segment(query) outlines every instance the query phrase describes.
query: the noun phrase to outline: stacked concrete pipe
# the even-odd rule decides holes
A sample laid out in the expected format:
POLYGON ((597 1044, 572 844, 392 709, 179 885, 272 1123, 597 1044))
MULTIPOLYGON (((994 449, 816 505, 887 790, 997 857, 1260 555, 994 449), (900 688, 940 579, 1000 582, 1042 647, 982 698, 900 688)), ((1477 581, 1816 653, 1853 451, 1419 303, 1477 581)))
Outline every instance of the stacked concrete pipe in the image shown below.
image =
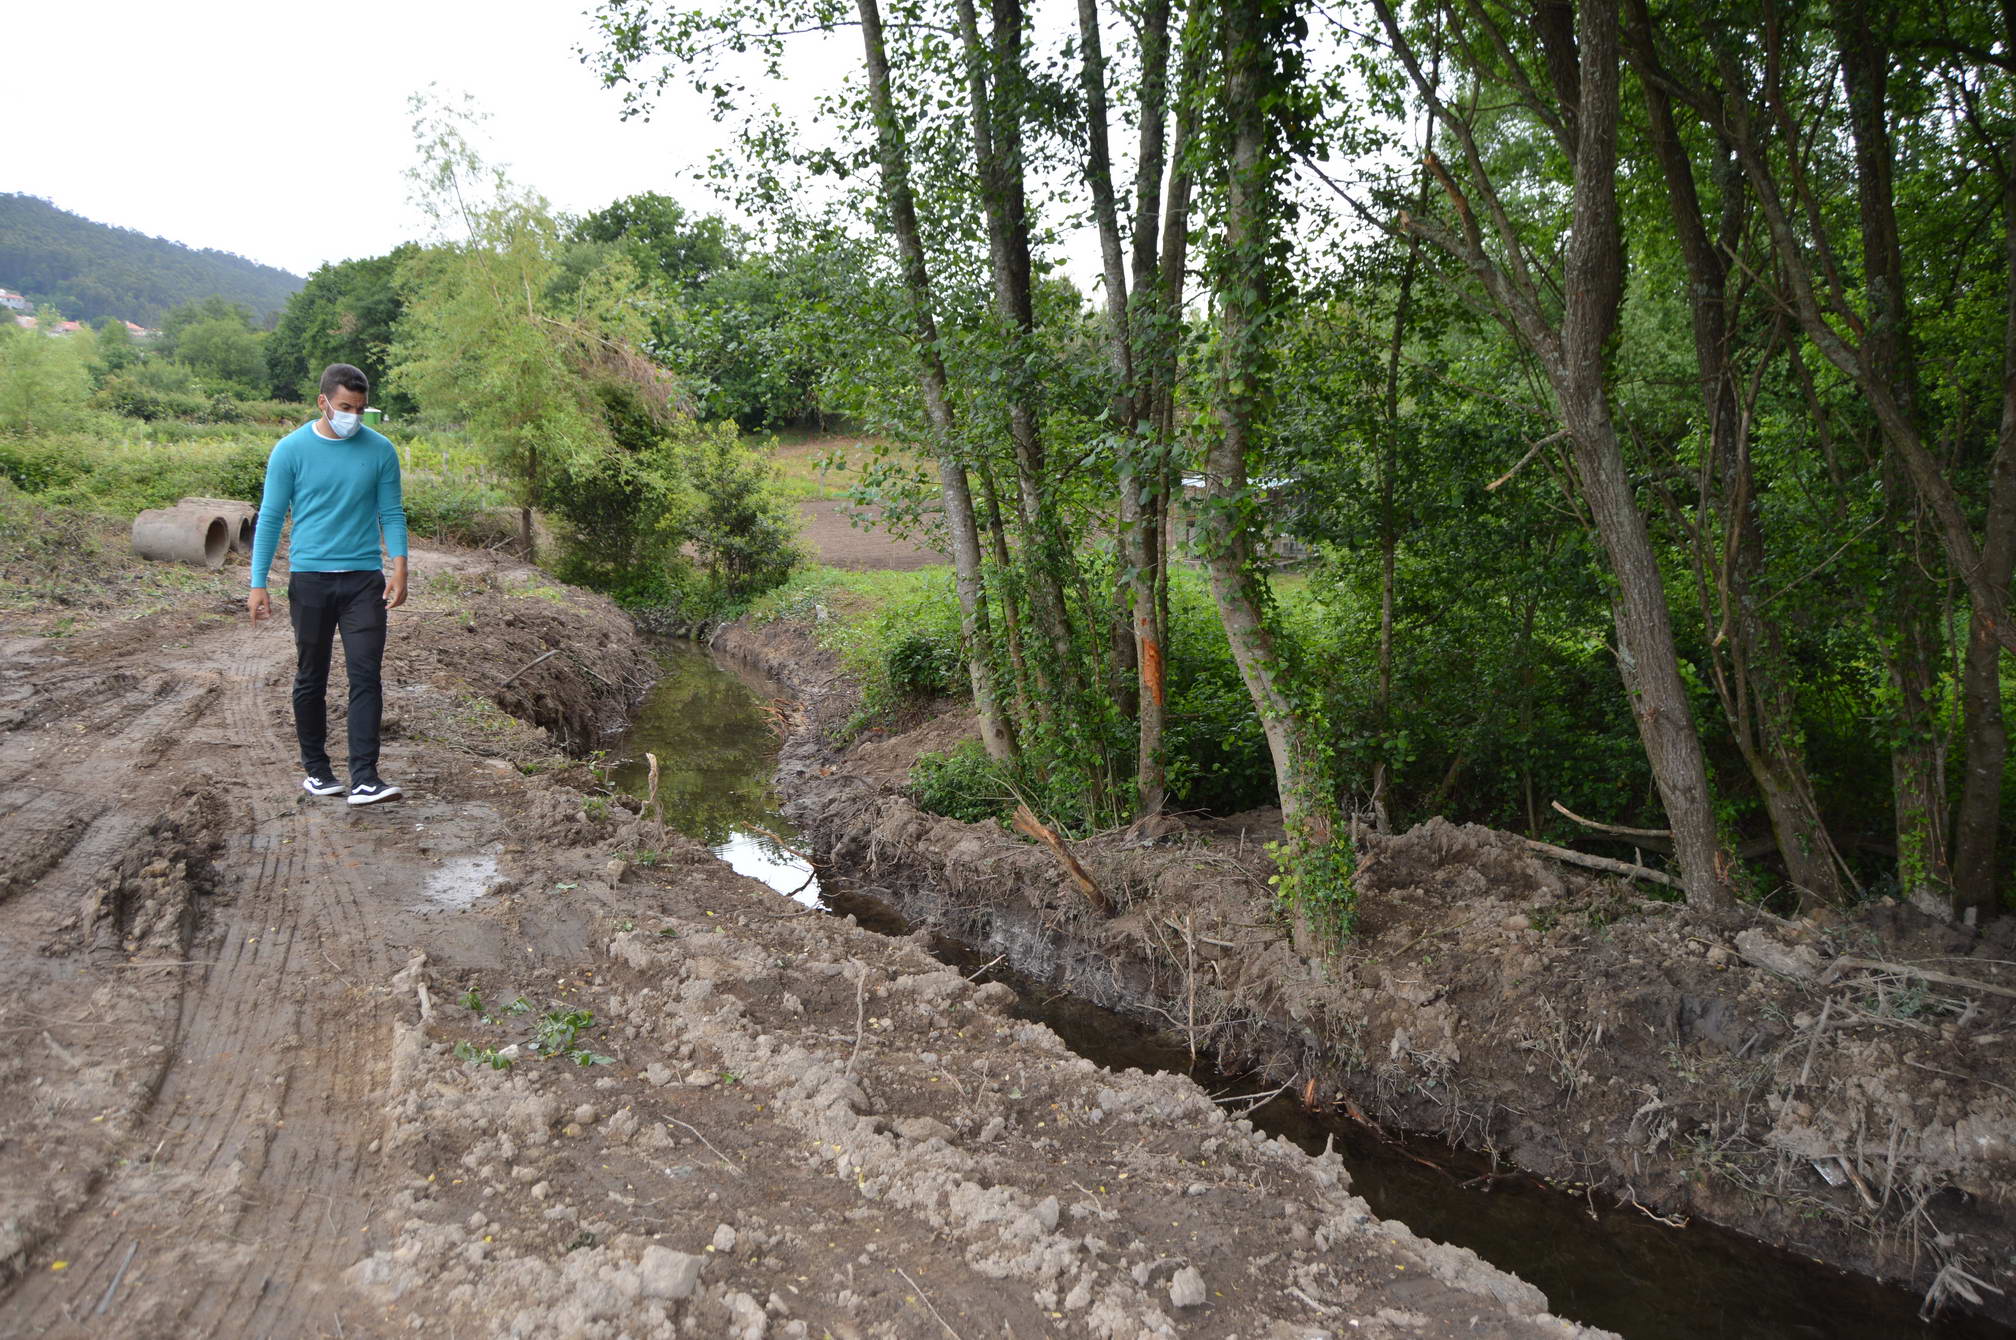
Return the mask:
POLYGON ((141 557, 161 561, 181 562, 213 569, 221 567, 231 547, 232 525, 225 515, 213 509, 187 509, 179 507, 142 511, 134 520, 131 536, 134 550, 141 557))
POLYGON ((258 509, 256 504, 238 500, 198 497, 185 497, 176 504, 177 509, 195 511, 212 511, 225 517, 231 528, 230 548, 234 552, 249 555, 253 547, 258 509))

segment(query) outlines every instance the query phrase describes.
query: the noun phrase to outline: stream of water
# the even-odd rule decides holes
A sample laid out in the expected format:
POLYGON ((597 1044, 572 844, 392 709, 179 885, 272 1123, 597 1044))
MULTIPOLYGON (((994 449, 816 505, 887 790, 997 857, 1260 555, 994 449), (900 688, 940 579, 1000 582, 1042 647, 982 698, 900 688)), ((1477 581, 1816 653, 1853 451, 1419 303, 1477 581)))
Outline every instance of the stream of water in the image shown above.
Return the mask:
MULTIPOLYGON (((1542 1289, 1556 1313, 1640 1340, 2014 1340, 2016 1330, 1971 1317, 1920 1322, 1915 1297, 1712 1226, 1665 1227, 1634 1208, 1583 1200, 1488 1166, 1481 1157, 1428 1140, 1389 1145, 1350 1121, 1309 1113, 1284 1095, 1249 1112, 1256 1126, 1315 1152, 1332 1141, 1350 1168, 1354 1188, 1379 1216, 1399 1220, 1423 1236, 1464 1246, 1542 1289)), ((862 926, 900 936, 912 930, 888 904, 848 887, 843 873, 822 888, 793 827, 783 818, 772 782, 779 742, 767 705, 778 692, 760 676, 685 643, 664 648, 665 673, 618 748, 613 779, 619 788, 642 797, 648 785, 647 750, 660 761, 659 795, 668 824, 710 847, 734 868, 807 905, 855 915, 862 926)), ((1107 1067, 1186 1071, 1215 1096, 1230 1098, 1271 1087, 1194 1062, 1185 1047, 1125 1016, 1072 997, 996 964, 987 973, 1017 989, 1022 1016, 1047 1024, 1077 1052, 1107 1067)), ((994 958, 998 949, 939 941, 938 957, 970 971, 994 958)))

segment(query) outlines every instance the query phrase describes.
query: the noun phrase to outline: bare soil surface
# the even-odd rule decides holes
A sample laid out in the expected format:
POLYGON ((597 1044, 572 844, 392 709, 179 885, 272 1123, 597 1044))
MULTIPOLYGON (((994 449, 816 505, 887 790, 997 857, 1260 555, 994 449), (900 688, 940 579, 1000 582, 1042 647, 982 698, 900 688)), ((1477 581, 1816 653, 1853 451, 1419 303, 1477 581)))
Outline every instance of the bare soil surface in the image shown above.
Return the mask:
POLYGON ((652 666, 627 619, 605 602, 495 557, 416 550, 414 604, 393 617, 384 769, 407 799, 358 809, 300 792, 288 707, 292 647, 283 623, 254 630, 242 621, 242 567, 161 588, 107 547, 74 574, 42 573, 41 599, 0 612, 0 1330, 6 1336, 1213 1336, 1552 1336, 1596 1334, 1553 1318, 1531 1286, 1371 1215, 1333 1157, 1312 1158, 1229 1117, 1188 1080, 1102 1071, 1007 1011, 1013 993, 947 971, 915 945, 799 909, 645 820, 561 752, 591 748, 634 699, 652 666))
POLYGON ((844 501, 807 499, 798 503, 802 540, 829 566, 858 571, 877 570, 909 571, 950 562, 949 554, 894 537, 877 526, 881 509, 859 507, 844 501))
POLYGON ((866 871, 913 924, 932 926, 1074 993, 1169 1025, 1231 1067, 1252 1066, 1323 1107, 1379 1129, 1437 1133, 1573 1189, 1682 1225, 1697 1215, 1824 1261, 1907 1285, 1939 1304, 2016 1318, 2016 917, 1993 920, 1983 932, 1943 924, 1890 901, 1788 922, 1754 910, 1720 921, 1532 855, 1515 836, 1435 821, 1402 836, 1364 836, 1356 934, 1341 952, 1325 953, 1273 907, 1263 844, 1281 835, 1276 812, 1167 824, 1155 839, 1112 833, 1074 848, 1118 911, 1100 918, 1044 850, 991 824, 967 824, 918 811, 902 790, 912 761, 974 734, 970 713, 952 706, 904 733, 868 733, 840 748, 827 733, 854 705, 803 627, 734 627, 716 641, 802 689, 807 700, 781 774, 792 815, 839 867, 866 871))

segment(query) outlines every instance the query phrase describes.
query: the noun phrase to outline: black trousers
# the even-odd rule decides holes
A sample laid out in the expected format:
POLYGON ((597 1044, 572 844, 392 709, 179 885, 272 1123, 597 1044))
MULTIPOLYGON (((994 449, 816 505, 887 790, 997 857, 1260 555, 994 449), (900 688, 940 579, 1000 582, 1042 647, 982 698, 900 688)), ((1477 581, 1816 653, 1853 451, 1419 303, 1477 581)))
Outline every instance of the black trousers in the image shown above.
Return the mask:
POLYGON ((349 687, 347 722, 350 784, 377 780, 382 705, 381 666, 388 624, 383 572, 300 572, 289 575, 290 616, 297 646, 297 672, 293 684, 292 699, 302 764, 307 773, 328 776, 331 771, 326 745, 327 723, 326 695, 334 638, 341 633, 349 687))

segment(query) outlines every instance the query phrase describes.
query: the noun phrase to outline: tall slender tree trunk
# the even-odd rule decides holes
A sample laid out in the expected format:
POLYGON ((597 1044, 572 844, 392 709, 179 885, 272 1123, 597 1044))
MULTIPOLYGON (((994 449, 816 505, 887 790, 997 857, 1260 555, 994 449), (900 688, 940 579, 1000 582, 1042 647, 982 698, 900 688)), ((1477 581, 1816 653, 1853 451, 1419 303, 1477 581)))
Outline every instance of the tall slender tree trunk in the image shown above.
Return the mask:
POLYGON ((1116 549, 1120 573, 1112 623, 1115 676, 1112 690, 1124 716, 1136 717, 1142 696, 1139 683, 1139 652, 1128 612, 1133 591, 1131 572, 1138 554, 1142 510, 1136 474, 1139 453, 1137 443, 1136 377, 1128 311, 1130 298, 1112 173, 1106 69, 1097 0, 1078 0, 1081 58, 1080 83, 1085 102, 1087 145, 1085 176, 1100 244, 1112 389, 1107 424, 1116 447, 1118 492, 1116 549))
POLYGON ((1604 348, 1615 324, 1624 284, 1616 195, 1616 139, 1619 103, 1619 30, 1615 0, 1587 0, 1578 13, 1579 60, 1574 166, 1573 222, 1564 262, 1565 303, 1556 362, 1549 370, 1562 420, 1570 435, 1581 489, 1609 561, 1615 584, 1612 600, 1620 671, 1673 838, 1688 902, 1716 906, 1729 900, 1728 866, 1718 840, 1703 754, 1679 667, 1661 573, 1619 447, 1607 394, 1604 348))
POLYGON ((990 466, 983 459, 977 466, 986 529, 989 537, 996 579, 990 588, 1001 614, 1013 684, 1017 721, 1039 720, 1049 724, 1048 705, 1040 695, 1032 695, 1030 673, 1023 647, 1019 606, 1012 590, 1003 588, 1012 579, 1013 569, 998 493, 990 466), (1032 717, 1032 699, 1038 710, 1032 717))
MULTIPOLYGON (((1390 767, 1394 665, 1394 607, 1396 598, 1398 531, 1396 504, 1400 428, 1399 405, 1400 364, 1419 261, 1420 238, 1409 234, 1389 341, 1383 405, 1379 482, 1380 611, 1375 714, 1381 739, 1380 754, 1373 768, 1372 801, 1376 827, 1381 834, 1390 833, 1392 826, 1387 801, 1390 767)), ((1430 182, 1424 166, 1416 195, 1416 213, 1425 212, 1430 182)), ((1432 153, 1434 124, 1431 117, 1424 135, 1424 155, 1432 153)), ((1431 80, 1439 77, 1440 50, 1434 52, 1431 80)))
POLYGON ((1206 450, 1205 562, 1216 606, 1237 665, 1265 732, 1291 849, 1326 844, 1332 839, 1330 806, 1303 721, 1283 680, 1283 667, 1268 620, 1247 489, 1247 459, 1259 406, 1259 380, 1264 376, 1271 303, 1268 246, 1274 223, 1272 204, 1277 171, 1267 149, 1262 62, 1268 59, 1261 0, 1225 0, 1222 13, 1223 114, 1230 127, 1223 259, 1218 279, 1220 357, 1215 392, 1218 427, 1206 450))
POLYGON ((1019 757, 1013 730, 1001 707, 994 683, 982 564, 972 502, 965 469, 954 451, 954 423, 944 364, 940 356, 927 267, 899 122, 895 112, 878 0, 855 0, 861 22, 872 109, 876 125, 883 200, 897 242, 918 367, 919 387, 934 434, 942 496, 961 611, 961 631, 983 743, 991 759, 1012 765, 1019 757))
POLYGON ((967 72, 970 118, 980 190, 987 222, 995 304, 1008 345, 1004 358, 1008 426, 1017 469, 1019 515, 1026 538, 1024 556, 1035 623, 1050 646, 1050 673, 1070 699, 1079 697, 1063 569, 1071 561, 1049 500, 1045 453, 1035 401, 1036 389, 1029 361, 1034 321, 1022 140, 1025 101, 1021 0, 993 0, 991 48, 983 41, 973 0, 958 0, 957 13, 967 72))
POLYGON ((1428 163, 1459 217, 1460 230, 1403 214, 1399 226, 1423 236, 1464 262, 1542 365, 1571 446, 1581 494, 1608 559, 1620 673, 1667 818, 1688 902, 1713 908, 1729 901, 1729 863, 1718 842, 1703 753, 1679 667, 1659 565, 1620 450, 1606 387, 1605 346, 1614 329, 1624 287, 1616 187, 1620 57, 1617 0, 1585 0, 1570 14, 1564 5, 1547 6, 1538 25, 1556 102, 1550 127, 1572 162, 1572 215, 1559 284, 1562 313, 1557 328, 1546 315, 1554 299, 1544 295, 1489 172, 1473 125, 1443 102, 1423 73, 1388 0, 1373 0, 1374 9, 1422 98, 1458 140, 1475 189, 1485 198, 1490 226, 1504 245, 1502 261, 1484 242, 1484 226, 1465 191, 1431 155, 1428 163))
POLYGON ((1946 747, 1939 709, 1942 641, 1938 590, 1921 568, 1926 559, 1918 542, 1924 534, 1917 497, 1885 459, 1885 501, 1897 529, 1884 548, 1891 576, 1879 605, 1878 621, 1893 697, 1890 728, 1897 881, 1902 895, 1924 910, 1947 917, 1952 913, 1952 880, 1947 833, 1946 747))
MULTIPOLYGON (((1997 906, 1996 881, 2002 795, 2008 748, 2000 679, 2000 647, 1988 630, 1972 619, 1962 688, 1965 717, 1965 757, 1962 795, 1956 817, 1953 870, 1956 910, 1980 920, 1993 914, 1997 906)), ((2006 283, 2002 411, 1996 451, 1990 469, 1990 492, 1982 552, 1986 578, 1992 587, 2006 591, 2016 571, 2016 145, 2004 152, 2004 239, 2006 283)), ((2016 39, 2016 9, 2005 9, 2005 25, 2016 39)))
MULTIPOLYGON (((1899 888, 1920 906, 1950 912, 1951 880, 1946 822, 1945 746, 1938 708, 1941 650, 1939 593, 1918 554, 1922 507, 1933 504, 1907 487, 1913 472, 1906 456, 1885 451, 1882 466, 1886 504, 1891 516, 1888 584, 1878 617, 1893 690, 1892 765, 1899 888)), ((1861 359, 1869 377, 1884 388, 1892 417, 1917 439, 1919 390, 1894 192, 1894 150, 1888 127, 1889 49, 1876 26, 1882 19, 1865 0, 1847 0, 1835 13, 1854 150, 1868 317, 1861 359)), ((1886 424, 1886 434, 1896 446, 1895 429, 1886 424)))
MULTIPOLYGON (((1719 514, 1725 534, 1719 545, 1706 531, 1694 550, 1703 588, 1719 594, 1702 608, 1717 692, 1732 733, 1765 805, 1781 860, 1792 883, 1808 897, 1831 903, 1842 899, 1841 863, 1821 816, 1805 755, 1781 634, 1753 593, 1763 567, 1764 539, 1756 508, 1746 417, 1740 404, 1739 375, 1731 355, 1732 336, 1727 254, 1740 240, 1744 201, 1740 174, 1723 172, 1720 238, 1711 239, 1688 156, 1677 135, 1668 94, 1655 80, 1643 81, 1652 146, 1666 179, 1670 212, 1689 280, 1689 306, 1697 369, 1708 421, 1712 471, 1703 474, 1702 515, 1719 514)), ((1642 52, 1650 41, 1643 0, 1632 0, 1634 35, 1642 52)))
MULTIPOLYGON (((1193 179, 1189 161, 1197 131, 1203 44, 1186 41, 1175 88, 1174 136, 1165 154, 1159 119, 1152 134, 1145 123, 1136 180, 1137 204, 1130 321, 1135 331, 1137 394, 1137 455, 1131 471, 1141 504, 1129 563, 1133 570, 1131 605, 1141 688, 1137 761, 1137 813, 1144 818, 1161 813, 1167 802, 1166 734, 1168 715, 1167 655, 1169 573, 1177 556, 1173 539, 1177 430, 1175 396, 1187 279, 1193 179), (1165 162, 1168 180, 1158 248, 1154 225, 1154 202, 1163 196, 1165 162)), ((1169 7, 1160 3, 1160 41, 1144 36, 1144 67, 1159 50, 1160 76, 1143 87, 1159 97, 1166 81, 1169 7)), ((1158 119, 1167 112, 1159 101, 1155 108, 1158 119)))

